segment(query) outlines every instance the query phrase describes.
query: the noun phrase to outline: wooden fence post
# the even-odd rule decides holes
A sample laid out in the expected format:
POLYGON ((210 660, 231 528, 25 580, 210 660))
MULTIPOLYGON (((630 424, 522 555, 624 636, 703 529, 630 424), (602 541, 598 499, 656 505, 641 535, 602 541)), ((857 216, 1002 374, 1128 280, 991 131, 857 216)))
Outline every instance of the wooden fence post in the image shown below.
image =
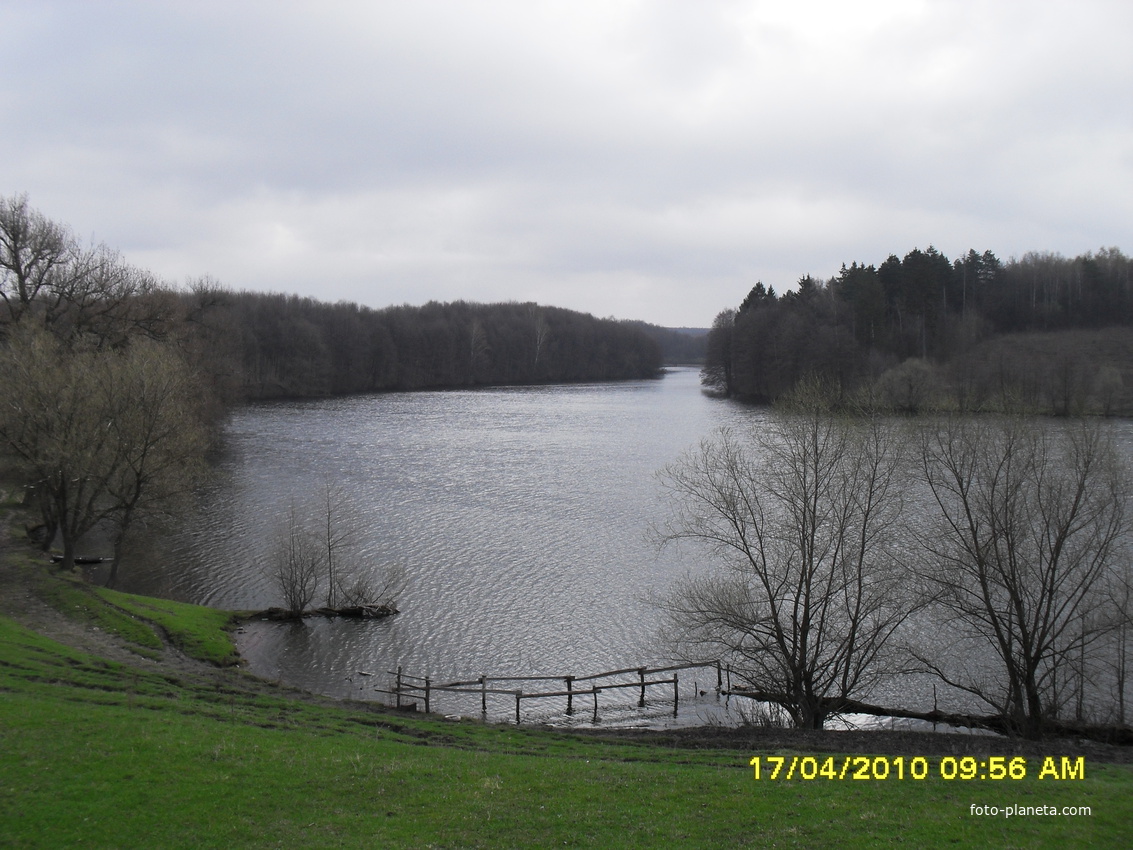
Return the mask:
MULTIPOLYGON (((652 669, 648 667, 627 668, 577 677, 573 675, 559 676, 532 675, 498 678, 491 681, 564 681, 566 686, 565 690, 537 686, 534 693, 526 694, 522 689, 514 690, 498 687, 488 688, 489 677, 486 673, 471 681, 457 681, 435 685, 432 676, 420 677, 406 674, 401 664, 388 674, 396 676, 392 693, 396 696, 396 708, 415 708, 415 698, 422 694, 425 714, 432 714, 432 690, 475 695, 478 684, 481 698, 481 711, 487 718, 487 693, 510 694, 516 699, 515 713, 517 726, 522 723, 522 699, 527 698, 550 698, 567 697, 567 715, 574 715, 574 695, 584 696, 589 692, 593 699, 593 722, 598 723, 600 695, 604 690, 630 688, 639 690, 638 708, 646 707, 646 691, 649 686, 666 684, 671 681, 673 685, 673 717, 679 714, 680 690, 679 670, 716 666, 717 676, 717 699, 724 694, 731 695, 731 667, 717 660, 652 669), (604 678, 628 676, 635 672, 638 676, 638 682, 616 679, 606 687, 594 686, 575 691, 574 685, 577 680, 588 684, 604 678), (650 681, 649 676, 663 673, 673 671, 672 679, 650 681), (402 697, 408 694, 414 701, 403 702, 402 697), (722 688, 726 677, 729 689, 722 688), (422 685, 411 684, 418 680, 422 685)), ((695 699, 701 694, 696 677, 692 681, 695 699)))

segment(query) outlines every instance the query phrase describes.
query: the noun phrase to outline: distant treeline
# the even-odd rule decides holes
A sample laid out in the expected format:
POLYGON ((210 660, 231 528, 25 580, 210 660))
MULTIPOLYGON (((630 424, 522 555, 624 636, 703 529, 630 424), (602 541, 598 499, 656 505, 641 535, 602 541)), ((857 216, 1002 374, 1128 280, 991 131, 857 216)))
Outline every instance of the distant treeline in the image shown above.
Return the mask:
POLYGON ((205 279, 182 291, 131 265, 107 245, 84 245, 67 226, 46 218, 22 194, 0 199, 0 473, 19 482, 43 518, 34 535, 46 549, 61 540, 64 567, 74 567, 76 546, 95 527, 106 527, 115 548, 108 581, 114 581, 120 556, 131 529, 152 519, 176 515, 205 472, 204 458, 230 405, 248 398, 328 396, 348 393, 482 385, 614 380, 657 376, 662 362, 661 346, 642 326, 534 304, 431 304, 374 310, 347 303, 329 304, 294 296, 229 292, 205 279))
POLYGON ((968 409, 1015 404, 1046 407, 1055 413, 1073 413, 1092 406, 1111 413, 1114 403, 1126 398, 1130 378, 1126 336, 1112 329, 1133 327, 1133 260, 1114 247, 1070 259, 1050 253, 1030 253, 1003 264, 992 252, 972 252, 953 262, 931 247, 888 258, 879 266, 852 263, 826 282, 803 276, 795 291, 780 295, 758 282, 738 307, 720 312, 710 333, 704 380, 719 392, 757 401, 772 401, 793 388, 802 376, 816 374, 831 379, 848 391, 871 387, 892 407, 910 410, 941 404, 968 409), (1038 351, 1018 338, 1038 334, 1044 342, 1038 351))
POLYGON ((638 321, 634 321, 629 324, 639 327, 660 345, 664 365, 696 365, 704 363, 707 345, 708 328, 667 328, 638 321))
POLYGON ((208 370, 233 394, 242 398, 309 397, 366 392, 487 385, 617 380, 656 377, 662 364, 661 345, 639 325, 531 303, 482 304, 459 302, 371 309, 351 303, 330 304, 299 296, 227 291, 200 286, 186 297, 196 302, 190 312, 199 317, 200 332, 207 341, 199 354, 210 361, 208 370))

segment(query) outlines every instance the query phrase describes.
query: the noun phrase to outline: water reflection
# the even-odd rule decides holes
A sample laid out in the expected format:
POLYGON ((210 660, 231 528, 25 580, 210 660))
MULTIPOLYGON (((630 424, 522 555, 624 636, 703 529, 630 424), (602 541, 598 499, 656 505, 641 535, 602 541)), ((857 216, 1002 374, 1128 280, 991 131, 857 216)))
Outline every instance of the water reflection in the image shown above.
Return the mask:
POLYGON ((254 671, 335 695, 348 695, 355 671, 405 668, 446 677, 475 673, 560 674, 608 669, 664 660, 656 641, 657 614, 644 598, 662 589, 686 566, 676 550, 657 553, 647 534, 662 505, 654 473, 721 424, 750 420, 760 412, 703 397, 695 369, 674 371, 662 380, 613 384, 402 394, 250 406, 237 412, 230 424, 217 479, 201 496, 200 508, 184 527, 160 541, 166 551, 134 559, 124 572, 128 589, 229 608, 259 609, 280 603, 265 565, 272 532, 290 502, 315 494, 327 475, 345 490, 361 517, 356 551, 362 564, 401 563, 408 573, 408 586, 398 601, 403 613, 382 623, 308 620, 300 627, 249 625, 240 644, 254 671))

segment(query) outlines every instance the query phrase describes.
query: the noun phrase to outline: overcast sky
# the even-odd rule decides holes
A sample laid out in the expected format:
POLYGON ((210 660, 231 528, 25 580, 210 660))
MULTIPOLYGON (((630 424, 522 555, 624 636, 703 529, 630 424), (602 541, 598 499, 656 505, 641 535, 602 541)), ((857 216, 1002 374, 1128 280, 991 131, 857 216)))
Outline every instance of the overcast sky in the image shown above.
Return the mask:
POLYGON ((502 0, 71 2, 0 0, 0 195, 27 192, 33 207, 175 283, 210 275, 229 288, 292 292, 379 307, 432 300, 529 301, 667 325, 707 326, 721 309, 738 304, 757 279, 783 292, 807 272, 825 279, 851 260, 873 263, 933 244, 952 259, 972 247, 1008 258, 1036 250, 1073 255, 1111 245, 1133 253, 1133 3, 1128 0, 902 0, 731 2, 724 0, 502 0))

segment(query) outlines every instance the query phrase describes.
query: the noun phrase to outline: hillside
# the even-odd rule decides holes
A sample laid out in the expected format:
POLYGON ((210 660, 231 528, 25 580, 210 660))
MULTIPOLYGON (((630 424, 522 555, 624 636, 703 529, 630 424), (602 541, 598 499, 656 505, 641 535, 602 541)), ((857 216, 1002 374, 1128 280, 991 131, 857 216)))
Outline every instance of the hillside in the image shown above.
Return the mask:
POLYGON ((1133 809, 1133 771, 1126 750, 1066 742, 1034 744, 972 736, 821 733, 804 736, 778 729, 573 734, 396 713, 371 704, 331 701, 257 679, 226 662, 223 612, 99 591, 74 577, 54 575, 7 534, 0 541, 0 766, 0 830, 6 846, 225 847, 326 846, 359 847, 704 846, 885 846, 897 839, 920 846, 1121 846, 1133 809), (920 754, 935 764, 943 754, 1025 756, 1036 769, 1022 782, 981 784, 974 794, 948 781, 754 781, 749 763, 753 755, 816 753, 920 754), (1090 817, 972 818, 971 801, 989 805, 1091 806, 1090 817), (1034 774, 1043 756, 1052 755, 1085 756, 1085 779, 1041 784, 1034 774))

